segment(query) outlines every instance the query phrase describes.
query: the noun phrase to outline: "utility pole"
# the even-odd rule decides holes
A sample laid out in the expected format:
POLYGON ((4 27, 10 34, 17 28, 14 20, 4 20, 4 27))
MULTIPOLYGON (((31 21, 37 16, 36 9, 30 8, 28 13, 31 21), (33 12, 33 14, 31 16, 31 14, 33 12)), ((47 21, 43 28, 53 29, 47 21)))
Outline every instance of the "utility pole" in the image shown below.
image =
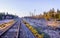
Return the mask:
POLYGON ((30 16, 33 16, 33 14, 34 13, 30 12, 30 16))
POLYGON ((34 16, 36 12, 36 9, 34 9, 34 16))

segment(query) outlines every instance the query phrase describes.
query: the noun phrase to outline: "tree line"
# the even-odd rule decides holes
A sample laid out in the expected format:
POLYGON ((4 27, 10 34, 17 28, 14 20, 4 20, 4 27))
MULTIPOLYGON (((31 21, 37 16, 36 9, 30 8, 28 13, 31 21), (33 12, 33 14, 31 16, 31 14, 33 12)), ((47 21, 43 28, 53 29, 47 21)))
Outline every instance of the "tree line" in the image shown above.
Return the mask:
POLYGON ((47 12, 43 12, 45 13, 43 15, 45 19, 49 20, 53 19, 60 20, 60 10, 58 8, 56 12, 54 8, 53 8, 51 9, 47 12))
POLYGON ((2 13, 0 13, 0 20, 9 19, 13 19, 18 17, 18 16, 10 14, 6 13, 8 14, 2 13))

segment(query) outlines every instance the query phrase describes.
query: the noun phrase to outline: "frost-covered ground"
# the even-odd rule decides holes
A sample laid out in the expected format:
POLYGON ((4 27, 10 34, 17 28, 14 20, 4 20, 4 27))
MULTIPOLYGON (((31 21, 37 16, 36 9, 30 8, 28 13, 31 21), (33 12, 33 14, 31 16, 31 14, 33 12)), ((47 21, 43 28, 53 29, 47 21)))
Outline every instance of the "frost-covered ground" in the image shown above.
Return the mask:
POLYGON ((0 20, 0 24, 6 23, 10 21, 9 19, 4 19, 6 20, 0 20))
MULTIPOLYGON (((41 29, 39 31, 43 32, 49 35, 50 37, 51 38, 60 38, 60 30, 54 30, 51 26, 50 28, 47 24, 47 21, 43 19, 36 19, 27 18, 23 19, 25 20, 31 25, 34 27, 41 29)), ((59 29, 60 29, 60 28, 59 27, 59 29)))

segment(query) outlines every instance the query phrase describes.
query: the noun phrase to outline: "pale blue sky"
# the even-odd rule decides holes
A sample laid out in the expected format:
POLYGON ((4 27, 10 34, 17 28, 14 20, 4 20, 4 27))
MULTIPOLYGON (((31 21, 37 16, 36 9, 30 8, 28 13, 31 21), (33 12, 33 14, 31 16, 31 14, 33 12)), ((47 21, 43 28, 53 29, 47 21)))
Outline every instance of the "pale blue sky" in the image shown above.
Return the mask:
POLYGON ((0 12, 9 12, 11 14, 15 14, 21 17, 23 16, 27 16, 31 14, 28 12, 30 12, 34 13, 34 9, 36 9, 35 15, 36 14, 40 14, 41 12, 41 14, 45 11, 47 11, 51 9, 51 8, 55 8, 55 10, 58 9, 60 9, 60 0, 0 0, 0 12))

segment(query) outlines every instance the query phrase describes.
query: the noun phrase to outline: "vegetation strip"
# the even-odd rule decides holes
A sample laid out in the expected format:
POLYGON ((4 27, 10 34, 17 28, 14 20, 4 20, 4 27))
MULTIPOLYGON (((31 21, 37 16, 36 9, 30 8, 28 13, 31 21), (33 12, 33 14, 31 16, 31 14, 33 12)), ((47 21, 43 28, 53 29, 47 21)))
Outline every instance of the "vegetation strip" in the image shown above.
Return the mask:
POLYGON ((14 20, 11 20, 10 22, 2 24, 0 24, 0 30, 6 28, 8 26, 13 24, 14 22, 14 20))
POLYGON ((23 22, 26 26, 26 28, 27 26, 32 33, 33 33, 36 38, 43 38, 43 34, 39 34, 36 29, 31 26, 30 24, 23 20, 23 22))

